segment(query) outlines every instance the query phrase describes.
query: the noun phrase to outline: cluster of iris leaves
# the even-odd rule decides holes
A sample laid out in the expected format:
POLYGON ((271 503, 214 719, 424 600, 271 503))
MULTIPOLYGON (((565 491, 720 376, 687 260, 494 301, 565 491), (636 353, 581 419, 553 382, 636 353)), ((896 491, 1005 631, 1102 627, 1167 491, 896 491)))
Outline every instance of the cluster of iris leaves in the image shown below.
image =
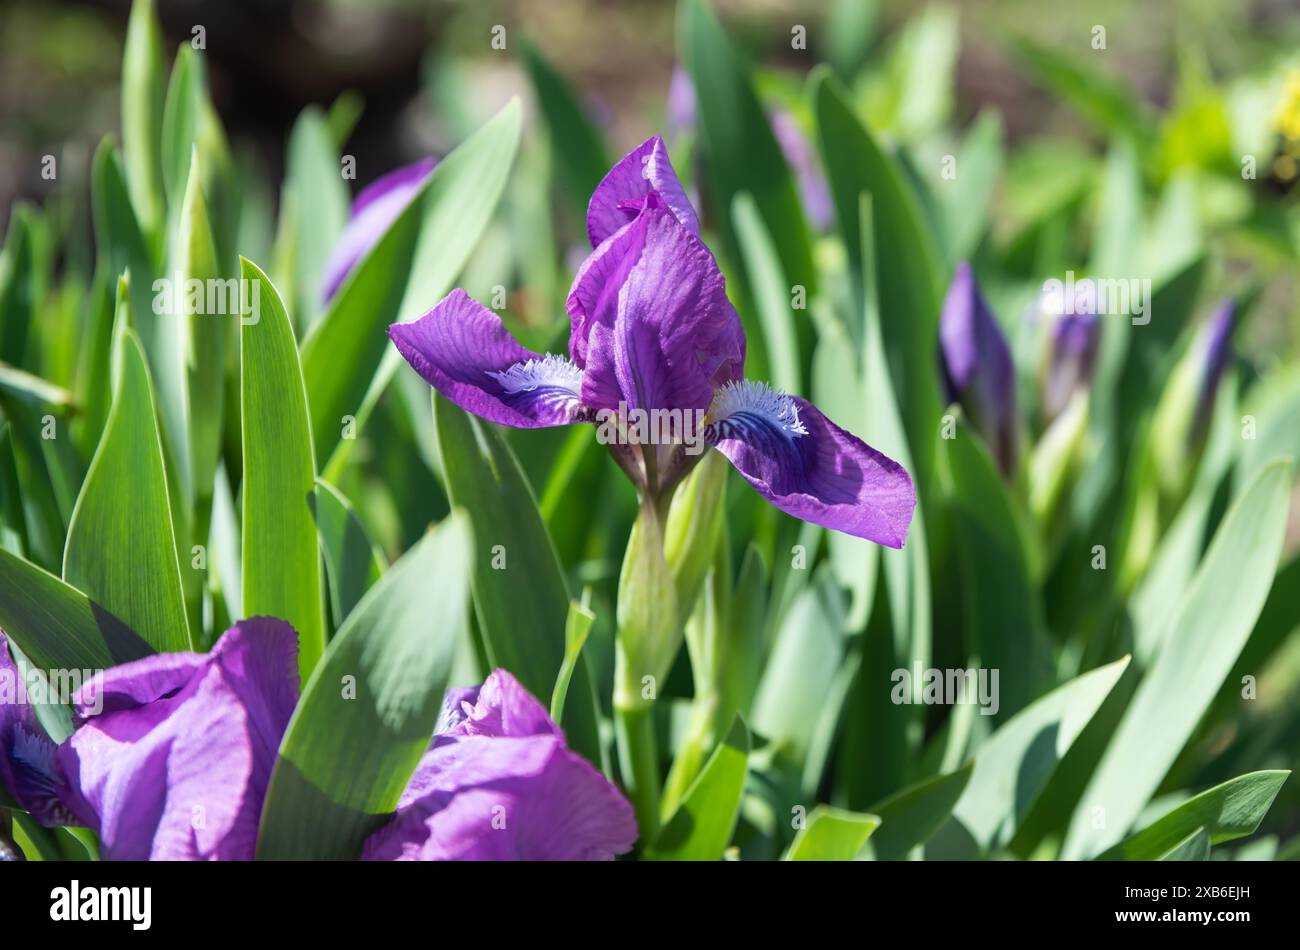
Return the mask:
MULTIPOLYGON (((349 183, 339 170, 361 104, 351 97, 302 112, 291 133, 278 200, 262 167, 227 139, 208 95, 202 52, 182 44, 168 75, 150 3, 134 6, 122 70, 122 133, 97 149, 82 188, 64 183, 43 208, 14 208, 0 268, 0 626, 35 669, 100 669, 155 651, 206 649, 233 620, 262 613, 288 619, 299 633, 303 692, 263 814, 259 856, 349 859, 397 799, 427 743, 444 690, 504 666, 561 717, 571 745, 619 781, 612 703, 615 630, 668 583, 684 647, 655 693, 649 722, 659 819, 635 853, 652 859, 1203 858, 1268 823, 1264 834, 1224 850, 1263 858, 1297 853, 1295 790, 1283 787, 1296 753, 1300 560, 1283 550, 1294 455, 1300 448, 1300 364, 1239 360, 1221 380, 1206 445, 1177 457, 1179 491, 1153 496, 1163 428, 1152 419, 1213 298, 1235 293, 1247 326, 1260 291, 1296 265, 1297 208, 1240 176, 1238 143, 1251 140, 1265 167, 1275 144, 1268 126, 1234 128, 1230 98, 1277 85, 1220 88, 1197 76, 1163 115, 1087 63, 1022 39, 1010 43, 1018 65, 1082 116, 1092 140, 1034 139, 1011 150, 994 111, 959 129, 950 117, 957 14, 934 6, 876 45, 851 4, 836 4, 831 60, 795 76, 751 70, 705 0, 684 0, 678 12, 679 59, 695 90, 695 125, 669 141, 678 171, 699 196, 705 230, 748 332, 748 374, 803 396, 912 472, 920 499, 905 548, 896 552, 787 518, 737 483, 725 464, 702 464, 675 493, 662 538, 668 579, 620 574, 639 500, 589 428, 506 433, 431 395, 390 346, 385 328, 420 315, 456 285, 485 301, 505 290, 507 321, 526 346, 559 350, 567 332, 562 305, 588 196, 618 154, 544 53, 512 35, 508 53, 532 82, 538 122, 526 132, 517 101, 482 123, 458 109, 468 79, 449 58, 429 73, 430 97, 459 142, 326 306, 319 276, 348 215, 349 183), (1042 438, 1033 421, 1042 342, 1021 318, 1044 280, 1067 272, 1151 279, 1151 324, 1107 317, 1084 428, 1066 449, 1042 438), (972 260, 1015 353, 1028 478, 1008 479, 940 386, 937 331, 945 287, 963 259, 972 260), (240 279, 257 286, 258 322, 154 310, 155 278, 240 279), (997 668, 999 708, 896 702, 897 669, 997 668), (822 169, 835 213, 826 233, 816 234, 768 116, 778 107, 794 117, 822 169), (366 684, 352 703, 336 701, 347 676, 366 684), (94 241, 77 229, 89 195, 94 241)), ((15 811, 16 830, 31 856, 84 858, 96 852, 90 835, 41 827, 15 811)), ((40 719, 56 740, 72 728, 66 707, 45 705, 40 719)))

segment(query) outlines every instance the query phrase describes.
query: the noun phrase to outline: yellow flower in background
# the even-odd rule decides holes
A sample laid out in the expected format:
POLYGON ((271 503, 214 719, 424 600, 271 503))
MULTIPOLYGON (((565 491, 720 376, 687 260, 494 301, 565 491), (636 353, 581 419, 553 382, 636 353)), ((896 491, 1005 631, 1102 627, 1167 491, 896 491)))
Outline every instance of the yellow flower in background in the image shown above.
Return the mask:
POLYGON ((1294 70, 1288 73, 1284 94, 1279 106, 1275 122, 1278 130, 1284 138, 1292 140, 1300 140, 1300 70, 1294 70))

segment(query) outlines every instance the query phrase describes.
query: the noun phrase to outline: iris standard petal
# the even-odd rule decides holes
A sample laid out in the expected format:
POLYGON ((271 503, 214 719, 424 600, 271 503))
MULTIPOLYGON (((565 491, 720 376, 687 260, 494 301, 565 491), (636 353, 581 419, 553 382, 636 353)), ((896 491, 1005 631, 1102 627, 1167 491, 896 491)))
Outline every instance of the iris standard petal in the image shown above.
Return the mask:
POLYGON ((707 437, 767 501, 796 518, 896 548, 903 546, 915 504, 915 494, 911 478, 903 467, 833 423, 807 401, 773 391, 764 384, 747 381, 722 388, 711 411, 707 437))
POLYGON ((273 618, 252 618, 228 630, 208 654, 179 655, 192 662, 163 666, 152 658, 109 670, 103 677, 103 694, 113 705, 88 718, 58 752, 58 761, 70 787, 67 803, 77 818, 99 834, 106 859, 239 860, 253 858, 259 817, 277 750, 298 697, 297 638, 291 626, 273 618), (165 680, 172 688, 158 694, 165 680))
POLYGON ((597 247, 635 217, 644 205, 647 195, 653 192, 661 196, 666 206, 682 225, 695 233, 699 232, 698 218, 670 162, 662 137, 656 136, 649 139, 618 161, 597 186, 589 202, 587 217, 588 234, 593 248, 597 247))
POLYGON ((497 669, 478 690, 449 690, 446 701, 466 714, 448 730, 436 736, 404 792, 392 821, 368 838, 362 857, 368 860, 606 860, 631 848, 638 833, 631 808, 619 791, 585 760, 567 748, 562 732, 543 707, 511 674, 497 669))
POLYGON ((944 302, 940 320, 940 353, 945 385, 950 401, 958 402, 975 427, 988 443, 1004 474, 1014 472, 1018 450, 1016 425, 1015 372, 1011 352, 1000 328, 984 300, 969 264, 963 261, 958 266, 944 302))
POLYGON ((335 244, 322 275, 321 295, 323 303, 328 303, 353 269, 379 241, 420 190, 436 163, 433 158, 427 158, 384 175, 360 192, 353 205, 350 218, 335 244))
POLYGON ((511 335, 498 316, 457 288, 417 321, 391 325, 388 333, 400 352, 421 377, 457 406, 490 421, 521 428, 563 425, 577 421, 582 408, 579 397, 583 372, 563 357, 533 353, 520 345, 511 335))
POLYGON ((0 784, 20 807, 46 826, 72 823, 73 819, 60 799, 65 785, 55 759, 56 746, 40 726, 19 670, 11 657, 6 636, 0 632, 0 784))
POLYGON ((743 369, 744 337, 739 318, 726 295, 725 281, 710 250, 672 214, 658 195, 651 193, 637 217, 601 245, 578 273, 567 302, 572 323, 570 350, 577 364, 584 366, 582 403, 593 410, 627 408, 707 410, 715 386, 739 377, 743 369))

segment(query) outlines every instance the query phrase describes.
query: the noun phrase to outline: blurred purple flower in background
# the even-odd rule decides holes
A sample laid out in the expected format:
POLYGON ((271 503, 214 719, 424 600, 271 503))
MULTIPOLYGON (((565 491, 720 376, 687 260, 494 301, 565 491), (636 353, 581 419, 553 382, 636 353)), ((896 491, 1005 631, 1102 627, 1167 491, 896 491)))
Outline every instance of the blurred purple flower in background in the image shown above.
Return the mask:
POLYGON ((696 102, 693 84, 688 74, 680 65, 675 65, 671 76, 666 106, 667 127, 670 137, 693 132, 696 124, 696 102))
POLYGON ((773 133, 787 163, 794 174, 802 203, 810 223, 817 232, 827 232, 834 224, 834 210, 829 188, 818 156, 794 117, 784 110, 774 110, 768 114, 773 133))
MULTIPOLYGON (((814 230, 826 233, 834 224, 834 209, 829 187, 817 153, 808 140, 794 115, 778 107, 768 113, 769 122, 775 139, 788 166, 794 174, 802 205, 814 230)), ((696 96, 689 74, 679 65, 673 69, 665 110, 670 138, 695 132, 697 119, 696 96)))
POLYGON ((1070 313, 1056 317, 1049 330, 1049 351, 1043 379, 1040 406, 1044 428, 1063 412, 1074 394, 1089 387, 1094 374, 1102 320, 1094 313, 1070 313))
POLYGON ((328 304, 352 270, 378 242, 415 197, 437 164, 433 158, 427 158, 388 173, 375 181, 360 192, 353 204, 350 219, 335 244, 322 276, 321 296, 323 304, 328 304))
POLYGON ((958 266, 945 298, 940 320, 940 356, 942 373, 949 402, 958 404, 988 445, 1003 474, 1009 477, 1015 472, 1018 458, 1018 445, 1014 363, 1005 337, 983 298, 970 265, 963 261, 958 266))
POLYGON ((1237 308, 1234 299, 1228 298, 1221 302, 1202 332, 1202 345, 1204 349, 1201 376, 1191 433, 1194 441, 1203 438, 1208 431, 1215 403, 1220 381, 1232 359, 1234 351, 1232 336, 1237 322, 1237 308))
MULTIPOLYGON (((570 358, 528 351, 516 342, 497 315, 456 289, 416 322, 392 325, 389 335, 413 369, 452 403, 489 421, 527 429, 583 422, 630 424, 630 413, 674 413, 689 426, 700 420, 704 445, 718 448, 764 498, 792 516, 893 547, 902 547, 916 500, 911 478, 901 466, 832 423, 807 401, 743 378, 745 336, 713 255, 700 239, 698 220, 669 161, 663 141, 655 136, 621 159, 596 188, 588 208, 588 231, 594 249, 577 273, 566 304, 571 319, 570 358)), ((691 454, 682 440, 647 440, 638 456, 627 443, 606 442, 626 473, 654 499, 665 497, 700 458, 701 445, 691 454)))
POLYGON ((498 669, 477 689, 449 689, 434 739, 403 793, 392 821, 369 837, 362 854, 366 860, 608 860, 630 849, 638 836, 632 808, 617 789, 588 762, 567 747, 563 733, 536 699, 509 673, 498 669))

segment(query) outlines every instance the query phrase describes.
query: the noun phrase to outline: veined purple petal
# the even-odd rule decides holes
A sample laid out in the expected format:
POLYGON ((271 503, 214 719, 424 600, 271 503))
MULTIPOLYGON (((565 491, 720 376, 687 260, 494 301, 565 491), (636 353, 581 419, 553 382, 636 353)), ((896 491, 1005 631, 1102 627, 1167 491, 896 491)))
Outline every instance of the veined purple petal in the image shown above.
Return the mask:
POLYGON ((1010 350, 1001 330, 983 298, 969 264, 963 261, 958 266, 944 302, 940 323, 941 362, 948 399, 959 403, 974 426, 987 441, 1004 474, 1009 475, 1014 471, 1018 450, 1016 425, 1015 372, 1010 350))
POLYGON ((606 860, 631 848, 638 834, 632 809, 619 792, 592 766, 566 746, 563 733, 537 701, 509 673, 497 669, 482 686, 474 701, 464 698, 465 691, 449 691, 448 699, 470 709, 463 720, 435 738, 402 796, 392 821, 369 837, 362 854, 368 860, 606 860))
POLYGON ((78 708, 89 717, 58 751, 58 760, 70 786, 67 804, 80 821, 99 834, 106 859, 249 860, 254 854, 258 823, 276 752, 298 697, 297 638, 289 624, 270 618, 251 618, 229 629, 208 654, 177 654, 170 662, 154 657, 106 670, 98 687, 106 701, 103 711, 95 715, 84 695, 78 708))
POLYGON ((71 824, 73 820, 61 799, 66 786, 55 760, 56 747, 41 727, 28 697, 26 687, 15 662, 11 658, 6 637, 0 632, 0 784, 20 806, 44 826, 71 824))
POLYGON ((436 164, 435 159, 428 158, 395 170, 383 176, 361 191, 353 205, 350 219, 339 237, 323 272, 321 294, 323 303, 328 303, 353 269, 378 242, 419 191, 436 164))
POLYGON ((744 337, 740 320, 726 294, 725 281, 709 249, 666 208, 661 198, 652 192, 638 216, 603 243, 580 269, 567 301, 572 324, 570 347, 575 363, 584 367, 582 403, 592 409, 616 409, 622 401, 628 408, 706 410, 715 387, 739 377, 743 369, 744 337))
POLYGON ((592 247, 597 247, 635 217, 645 204, 646 195, 656 192, 680 223, 694 233, 700 232, 698 219, 670 162, 666 147, 661 137, 655 136, 640 145, 617 162, 595 189, 589 203, 587 215, 588 234, 592 247))
POLYGON ((796 518, 896 548, 903 546, 915 504, 915 493, 910 476, 903 467, 833 423, 808 401, 773 391, 764 384, 744 380, 721 389, 711 411, 707 437, 767 501, 796 518))
POLYGON ((583 374, 579 368, 560 356, 537 354, 522 347, 511 335, 499 317, 457 288, 417 321, 391 325, 388 333, 402 355, 421 377, 457 406, 490 421, 522 429, 569 424, 577 420, 583 408, 579 398, 583 374))
POLYGON ((1075 393, 1091 385, 1097 356, 1101 325, 1101 319, 1094 313, 1069 313, 1057 317, 1051 327, 1049 357, 1043 384, 1041 407, 1044 424, 1049 424, 1064 410, 1075 393))

